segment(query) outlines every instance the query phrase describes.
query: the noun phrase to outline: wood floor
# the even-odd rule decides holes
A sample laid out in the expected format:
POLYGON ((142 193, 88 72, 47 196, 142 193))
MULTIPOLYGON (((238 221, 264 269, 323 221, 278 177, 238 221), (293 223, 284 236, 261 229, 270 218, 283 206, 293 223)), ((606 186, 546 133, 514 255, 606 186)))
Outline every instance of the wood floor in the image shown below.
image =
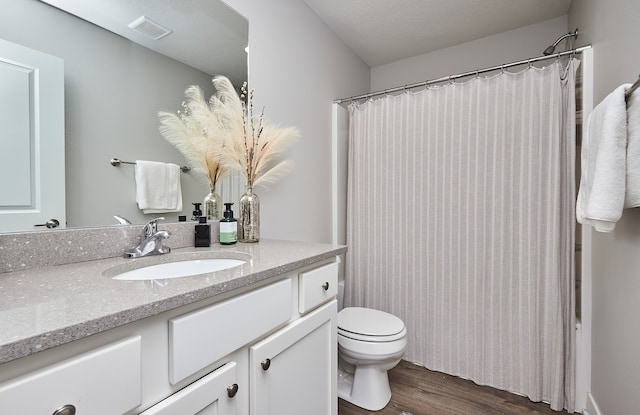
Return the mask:
POLYGON ((389 371, 389 376, 392 394, 391 402, 381 411, 371 412, 355 406, 341 399, 339 401, 338 415, 360 415, 373 413, 379 415, 398 415, 404 412, 414 415, 548 415, 560 415, 568 413, 554 411, 545 403, 534 403, 525 397, 483 386, 479 386, 470 381, 437 372, 433 372, 402 360, 397 367, 389 371))

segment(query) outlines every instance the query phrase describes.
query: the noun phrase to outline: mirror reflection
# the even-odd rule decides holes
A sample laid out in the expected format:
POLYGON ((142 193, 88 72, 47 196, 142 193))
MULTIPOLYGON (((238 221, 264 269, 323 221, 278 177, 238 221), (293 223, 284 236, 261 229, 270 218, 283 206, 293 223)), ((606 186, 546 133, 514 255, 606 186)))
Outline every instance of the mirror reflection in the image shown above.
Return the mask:
MULTIPOLYGON (((247 56, 244 50, 248 42, 248 22, 219 0, 153 2, 153 8, 141 9, 142 5, 150 6, 150 2, 138 0, 107 0, 110 10, 116 10, 128 18, 119 20, 108 30, 73 14, 80 14, 82 7, 69 13, 58 8, 90 3, 92 10, 100 10, 99 2, 47 0, 58 7, 36 0, 4 0, 3 9, 10 12, 0 14, 0 38, 21 45, 64 59, 65 184, 66 220, 67 227, 105 226, 118 224, 113 215, 125 216, 133 223, 143 223, 157 215, 144 215, 135 202, 136 190, 133 165, 111 166, 110 159, 117 158, 128 161, 145 160, 187 164, 180 153, 162 138, 158 131, 157 111, 178 111, 184 96, 184 90, 190 85, 201 85, 207 96, 213 93, 211 78, 217 74, 225 75, 239 86, 247 77, 247 56), (144 15, 174 31, 157 41, 138 39, 125 39, 123 31, 133 20, 128 17, 144 15), (188 22, 189 32, 184 38, 178 35, 184 22, 188 22), (161 13, 157 9, 160 3, 168 8, 161 13), (213 26, 217 30, 215 40, 210 33, 213 26), (190 51, 187 55, 177 54, 175 50, 190 51), (134 7, 126 13, 124 6, 134 7), (152 44, 145 47, 135 42, 152 44)), ((209 191, 206 179, 187 172, 181 174, 183 214, 190 218, 194 202, 201 202, 209 191)), ((162 214, 170 221, 175 221, 180 213, 162 214)), ((233 197, 222 188, 222 197, 233 197)), ((3 181, 12 179, 4 176, 3 181)))

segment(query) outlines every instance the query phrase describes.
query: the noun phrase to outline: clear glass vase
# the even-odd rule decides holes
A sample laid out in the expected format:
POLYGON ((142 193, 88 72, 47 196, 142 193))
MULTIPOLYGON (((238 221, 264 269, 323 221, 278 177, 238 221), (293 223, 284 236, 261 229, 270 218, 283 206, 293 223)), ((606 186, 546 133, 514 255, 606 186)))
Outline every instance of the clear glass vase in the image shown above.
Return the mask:
POLYGON ((259 199, 255 193, 253 193, 252 188, 248 188, 246 193, 241 196, 239 203, 238 236, 238 242, 258 242, 260 235, 260 212, 259 199))
POLYGON ((207 221, 218 220, 222 218, 222 200, 220 196, 213 190, 212 188, 210 192, 204 199, 203 204, 203 214, 207 219, 207 221))

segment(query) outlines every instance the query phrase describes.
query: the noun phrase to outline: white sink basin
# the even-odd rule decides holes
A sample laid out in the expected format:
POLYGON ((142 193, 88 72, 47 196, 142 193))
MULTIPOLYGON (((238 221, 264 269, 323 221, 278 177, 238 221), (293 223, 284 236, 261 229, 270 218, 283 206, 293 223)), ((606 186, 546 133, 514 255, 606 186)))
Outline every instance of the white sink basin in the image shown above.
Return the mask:
POLYGON ((111 277, 116 280, 149 280, 178 278, 191 276, 223 270, 239 266, 246 263, 246 260, 222 258, 213 258, 211 259, 196 259, 172 262, 146 266, 118 273, 111 277))

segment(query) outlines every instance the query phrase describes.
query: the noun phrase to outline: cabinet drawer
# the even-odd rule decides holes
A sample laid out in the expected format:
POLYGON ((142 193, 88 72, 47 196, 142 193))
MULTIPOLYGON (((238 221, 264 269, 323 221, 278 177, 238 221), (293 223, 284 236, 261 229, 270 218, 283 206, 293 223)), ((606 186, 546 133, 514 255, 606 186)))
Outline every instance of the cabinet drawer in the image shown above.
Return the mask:
POLYGON ((51 414, 64 405, 74 405, 77 414, 108 415, 122 414, 141 404, 141 336, 135 336, 97 349, 33 372, 0 385, 0 412, 8 414, 51 414))
POLYGON ((140 414, 143 415, 172 415, 220 414, 231 415, 236 413, 236 402, 243 393, 238 390, 236 370, 236 362, 230 362, 174 394, 140 414))
POLYGON ((169 320, 169 380, 174 384, 213 363, 287 321, 291 318, 291 299, 292 291, 290 278, 281 281, 197 311, 169 320))
POLYGON ((304 313, 329 300, 337 294, 338 270, 338 263, 334 262, 299 274, 299 312, 304 313))

